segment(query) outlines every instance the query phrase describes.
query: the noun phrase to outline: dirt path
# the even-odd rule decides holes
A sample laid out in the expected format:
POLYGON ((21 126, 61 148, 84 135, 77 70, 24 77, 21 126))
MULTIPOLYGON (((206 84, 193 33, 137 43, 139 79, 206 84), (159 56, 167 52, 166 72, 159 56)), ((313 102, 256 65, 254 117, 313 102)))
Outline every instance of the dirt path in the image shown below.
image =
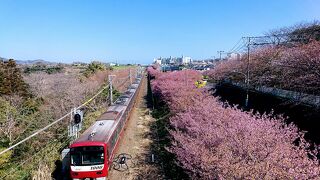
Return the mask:
POLYGON ((150 127, 154 120, 149 114, 149 110, 147 107, 146 96, 147 98, 147 81, 145 77, 139 94, 137 98, 137 102, 133 110, 125 128, 118 148, 116 151, 116 156, 121 153, 126 153, 132 155, 132 161, 127 161, 128 166, 129 166, 128 170, 122 172, 114 169, 110 170, 109 179, 112 180, 119 180, 142 179, 162 179, 160 175, 158 166, 152 162, 152 158, 151 147, 154 142, 153 142, 150 130, 150 127))

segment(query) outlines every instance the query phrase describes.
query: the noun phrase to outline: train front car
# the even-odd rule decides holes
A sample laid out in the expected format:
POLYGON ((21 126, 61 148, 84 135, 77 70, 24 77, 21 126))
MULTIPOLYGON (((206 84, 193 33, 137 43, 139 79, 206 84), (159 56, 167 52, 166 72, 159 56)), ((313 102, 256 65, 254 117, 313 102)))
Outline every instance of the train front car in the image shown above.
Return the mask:
POLYGON ((101 180, 106 179, 108 174, 110 158, 108 154, 108 146, 107 142, 115 127, 115 119, 119 118, 121 113, 114 111, 107 111, 99 117, 95 123, 91 126, 76 140, 70 146, 70 164, 71 176, 73 180, 81 180, 86 178, 91 179, 101 180))
POLYGON ((70 146, 70 158, 71 160, 70 164, 71 172, 71 176, 73 180, 78 180, 88 178, 93 178, 97 180, 106 180, 106 178, 108 171, 108 159, 106 151, 107 148, 105 143, 97 142, 84 142, 82 143, 76 143, 70 146))

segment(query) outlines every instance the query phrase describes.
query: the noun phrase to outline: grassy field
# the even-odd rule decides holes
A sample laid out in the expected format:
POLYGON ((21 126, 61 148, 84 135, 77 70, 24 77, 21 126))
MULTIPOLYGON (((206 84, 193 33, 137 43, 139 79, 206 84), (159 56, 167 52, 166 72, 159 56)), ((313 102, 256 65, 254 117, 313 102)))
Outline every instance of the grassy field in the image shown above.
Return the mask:
POLYGON ((111 67, 115 70, 119 70, 123 69, 136 67, 136 65, 121 65, 117 66, 113 66, 111 67))

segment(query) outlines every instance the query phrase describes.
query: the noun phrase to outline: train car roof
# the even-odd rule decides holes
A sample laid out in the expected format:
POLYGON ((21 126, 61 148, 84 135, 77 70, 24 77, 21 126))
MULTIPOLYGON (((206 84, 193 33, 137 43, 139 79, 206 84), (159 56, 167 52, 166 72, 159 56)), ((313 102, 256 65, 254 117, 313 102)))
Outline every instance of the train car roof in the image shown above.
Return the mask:
POLYGON ((97 119, 97 121, 100 120, 115 120, 120 114, 120 112, 116 111, 108 111, 104 113, 97 119))
POLYGON ((115 103, 115 104, 120 105, 127 105, 129 101, 130 98, 126 96, 120 96, 115 103))
POLYGON ((132 91, 130 91, 130 89, 126 91, 123 93, 123 96, 126 96, 131 97, 132 95, 132 91))
POLYGON ((110 106, 107 111, 107 112, 114 111, 121 112, 126 109, 126 105, 117 104, 113 104, 115 105, 110 106))
POLYGON ((134 83, 139 84, 140 83, 140 79, 137 78, 134 82, 134 83))
POLYGON ((137 88, 139 84, 134 83, 130 85, 132 86, 129 87, 129 89, 137 89, 137 88))
POLYGON ((88 141, 103 142, 104 142, 109 138, 110 132, 112 129, 115 122, 114 120, 100 120, 98 121, 97 121, 84 132, 74 143, 80 143, 88 141))
POLYGON ((130 89, 128 91, 131 93, 133 93, 137 90, 135 89, 130 89))

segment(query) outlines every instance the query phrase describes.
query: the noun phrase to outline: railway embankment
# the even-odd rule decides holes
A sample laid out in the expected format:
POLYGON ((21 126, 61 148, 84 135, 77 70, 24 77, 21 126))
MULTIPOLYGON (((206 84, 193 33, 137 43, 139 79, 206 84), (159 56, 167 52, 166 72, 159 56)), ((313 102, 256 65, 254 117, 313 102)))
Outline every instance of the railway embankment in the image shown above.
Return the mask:
POLYGON ((272 88, 267 88, 261 87, 249 90, 249 102, 247 108, 245 105, 247 91, 245 86, 233 83, 222 83, 211 87, 213 87, 216 90, 215 95, 220 97, 222 101, 226 101, 231 104, 237 105, 241 108, 245 110, 252 110, 256 112, 262 113, 266 112, 268 113, 272 112, 275 116, 280 115, 286 117, 286 123, 293 123, 301 130, 306 132, 305 138, 312 143, 320 144, 320 133, 317 127, 319 127, 320 123, 319 121, 320 117, 319 107, 318 100, 319 96, 309 95, 304 94, 295 92, 272 88))
MULTIPOLYGON (((300 92, 282 89, 272 87, 262 86, 257 86, 253 87, 249 86, 249 91, 253 91, 259 93, 273 96, 280 99, 284 99, 286 101, 290 101, 297 104, 302 104, 306 106, 310 106, 316 108, 320 108, 320 96, 318 95, 309 94, 300 92)), ((214 88, 217 86, 221 87, 226 86, 233 86, 240 89, 246 90, 247 86, 245 84, 236 82, 230 82, 226 81, 218 84, 210 84, 211 87, 214 88)))

